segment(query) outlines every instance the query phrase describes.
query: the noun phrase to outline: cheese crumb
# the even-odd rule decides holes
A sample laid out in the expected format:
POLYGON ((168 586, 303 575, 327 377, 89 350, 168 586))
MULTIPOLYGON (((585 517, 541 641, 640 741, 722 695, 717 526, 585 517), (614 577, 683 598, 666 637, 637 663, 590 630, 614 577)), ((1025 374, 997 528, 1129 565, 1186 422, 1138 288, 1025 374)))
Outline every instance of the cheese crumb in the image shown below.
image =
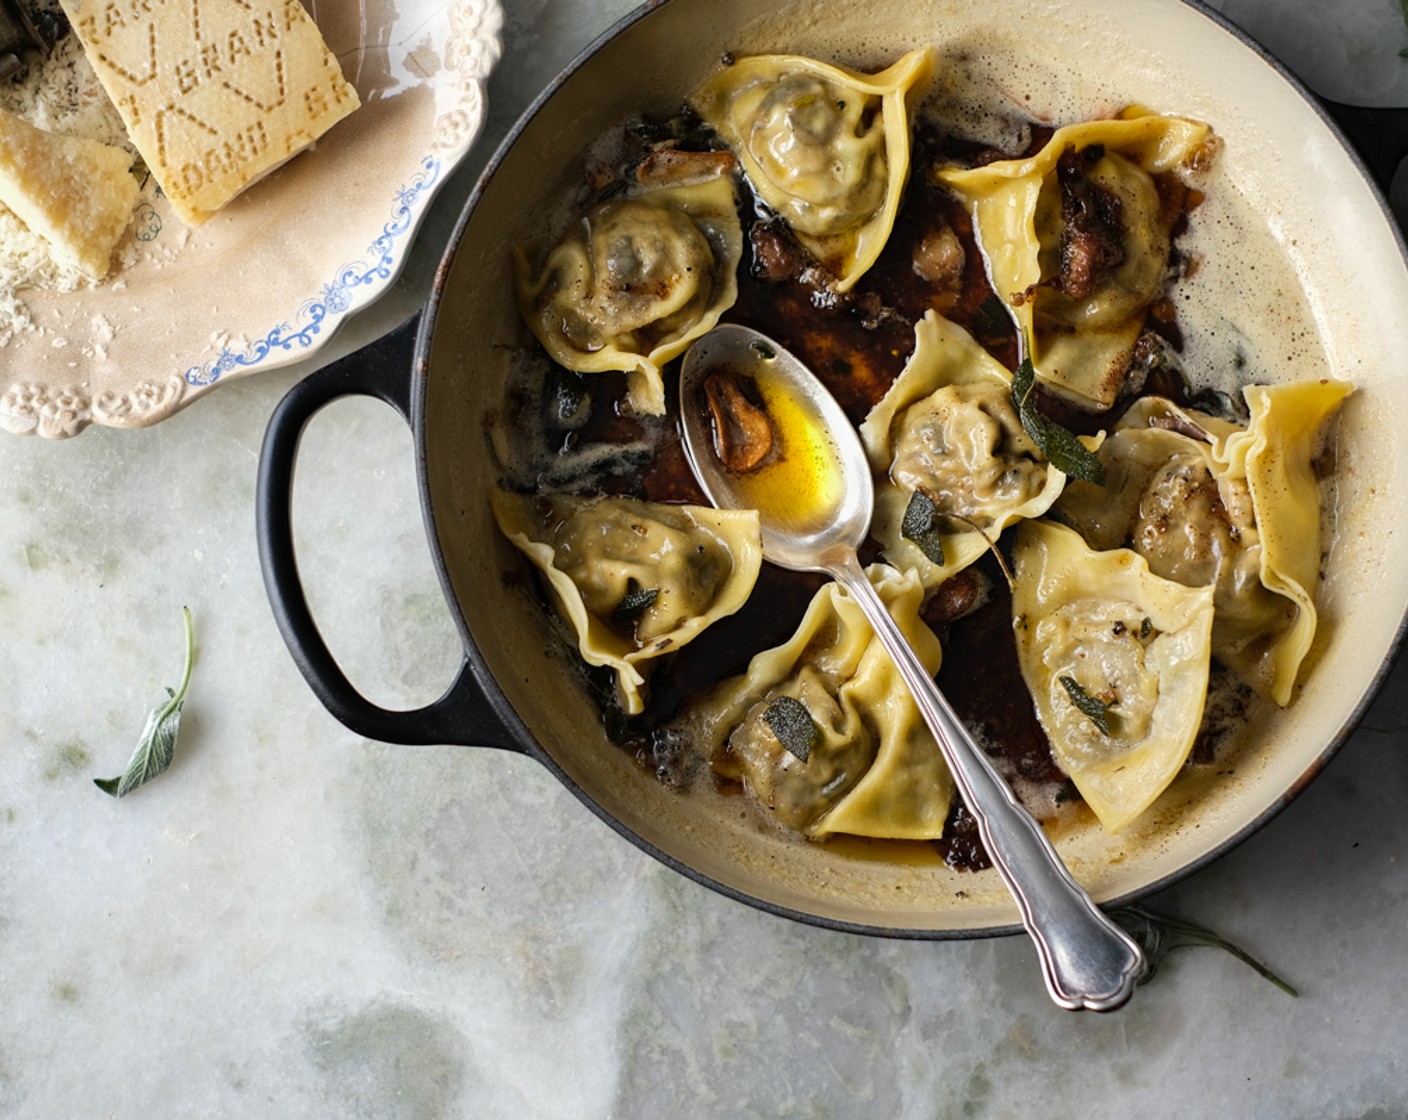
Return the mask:
MULTIPOLYGON (((80 136, 128 149, 135 163, 139 161, 121 119, 92 70, 75 35, 61 37, 41 63, 30 66, 24 78, 0 83, 0 108, 6 109, 44 130, 70 136, 80 136)), ((94 284, 76 267, 57 261, 46 242, 0 204, 0 347, 16 334, 37 329, 19 293, 27 288, 67 294, 94 284)), ((116 271, 129 264, 136 249, 129 234, 121 240, 113 266, 116 271)), ((58 0, 24 0, 28 9, 50 13, 60 20, 58 0)), ((122 281, 111 273, 104 283, 121 286, 122 281)), ((142 172, 133 170, 140 181, 142 172)))

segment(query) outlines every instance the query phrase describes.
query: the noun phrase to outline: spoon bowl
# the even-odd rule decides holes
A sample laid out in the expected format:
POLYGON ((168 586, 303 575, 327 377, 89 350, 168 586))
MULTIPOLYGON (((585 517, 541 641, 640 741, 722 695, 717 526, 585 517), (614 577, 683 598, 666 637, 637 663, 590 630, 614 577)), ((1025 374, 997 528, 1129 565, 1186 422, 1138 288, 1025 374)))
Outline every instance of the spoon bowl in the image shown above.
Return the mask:
POLYGON ((681 375, 681 397, 686 454, 695 477, 716 508, 755 508, 766 495, 752 479, 761 471, 793 468, 777 480, 778 499, 761 518, 763 547, 768 561, 793 570, 828 571, 835 556, 858 549, 868 534, 874 510, 874 490, 864 449, 836 399, 799 359, 772 340, 749 328, 731 324, 715 328, 686 352, 681 375), (770 449, 774 460, 743 474, 728 470, 714 450, 718 416, 705 406, 705 383, 716 376, 749 382, 767 408, 777 445, 770 449))
POLYGON ((681 367, 680 399, 685 452, 697 481, 715 507, 759 510, 764 558, 785 568, 829 573, 859 605, 910 690, 947 763, 963 801, 976 820, 983 845, 1012 894, 1041 959, 1044 978, 1053 1000, 1067 1009, 1113 1010, 1127 1001, 1146 966, 1140 947, 1100 911, 1068 872, 1042 830, 989 763, 914 652, 863 571, 856 552, 868 534, 874 506, 874 483, 861 440, 835 399, 804 363, 768 337, 732 323, 712 331, 688 350, 681 367))

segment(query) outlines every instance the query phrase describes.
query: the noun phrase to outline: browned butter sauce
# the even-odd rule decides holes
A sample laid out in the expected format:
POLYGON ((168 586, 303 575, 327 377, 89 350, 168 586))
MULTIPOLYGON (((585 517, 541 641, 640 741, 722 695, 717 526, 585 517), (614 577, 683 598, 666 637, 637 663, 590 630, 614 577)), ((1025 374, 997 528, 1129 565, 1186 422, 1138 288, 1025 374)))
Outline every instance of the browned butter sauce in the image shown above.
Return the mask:
MULTIPOLYGON (((914 324, 931 308, 962 326, 1009 369, 1017 363, 1017 342, 1010 319, 992 293, 966 211, 928 173, 935 164, 959 159, 970 164, 1031 153, 1043 145, 1050 130, 1033 126, 1027 151, 998 153, 947 135, 930 122, 916 126, 910 183, 899 219, 880 259, 847 296, 834 294, 782 223, 761 212, 742 185, 745 247, 737 301, 723 318, 761 330, 802 359, 829 388, 853 423, 859 424, 900 374, 914 346, 914 324)), ((1086 813, 1073 787, 1056 766, 1019 673, 1011 623, 1010 596, 997 559, 990 557, 941 585, 924 610, 945 651, 938 684, 1030 810, 1047 821, 1086 813)), ((659 663, 651 675, 646 710, 629 719, 615 708, 609 675, 586 669, 611 738, 669 784, 718 783, 672 723, 688 703, 721 680, 743 672, 752 656, 790 638, 824 577, 765 566, 747 605, 659 663)), ((577 452, 597 444, 646 444, 650 449, 637 468, 602 481, 601 488, 655 501, 708 503, 691 475, 674 422, 639 421, 621 412, 624 382, 615 375, 592 375, 590 413, 564 436, 563 446, 577 452)), ((1175 302, 1166 298, 1151 310, 1136 363, 1142 363, 1143 389, 1189 403, 1195 396, 1178 371, 1176 356, 1183 344, 1175 302)), ((957 803, 937 850, 954 867, 977 869, 988 864, 969 816, 957 803)), ((1244 714, 1245 700, 1229 687, 1226 697, 1209 703, 1211 718, 1191 764, 1210 761, 1225 727, 1244 714)), ((1052 418, 1081 433, 1104 429, 1130 402, 1122 399, 1109 414, 1080 413, 1044 396, 1040 405, 1052 418)), ((1201 198, 1171 179, 1158 185, 1178 235, 1201 198)), ((665 369, 668 417, 678 416, 677 365, 665 369)), ((1219 409, 1227 399, 1203 397, 1193 403, 1219 409)), ((871 544, 860 557, 867 563, 880 558, 871 544)), ((808 482, 790 476, 778 484, 795 488, 808 482)), ((1183 262, 1175 240, 1174 273, 1183 262)))

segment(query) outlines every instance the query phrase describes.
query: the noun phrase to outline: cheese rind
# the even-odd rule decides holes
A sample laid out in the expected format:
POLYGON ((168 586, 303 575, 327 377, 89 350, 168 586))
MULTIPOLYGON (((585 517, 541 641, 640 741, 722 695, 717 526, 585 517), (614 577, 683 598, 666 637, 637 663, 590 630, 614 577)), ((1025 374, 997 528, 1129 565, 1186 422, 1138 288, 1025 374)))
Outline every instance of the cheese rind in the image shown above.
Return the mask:
POLYGON ((126 150, 84 138, 61 136, 37 128, 15 115, 0 108, 0 200, 33 232, 44 238, 58 262, 75 266, 92 279, 99 280, 108 273, 114 248, 129 223, 139 195, 139 185, 131 173, 132 158, 126 150))
POLYGON ((250 184, 313 142, 361 103, 299 0, 60 0, 94 69, 122 117, 132 139, 178 216, 189 225, 201 223, 250 184))

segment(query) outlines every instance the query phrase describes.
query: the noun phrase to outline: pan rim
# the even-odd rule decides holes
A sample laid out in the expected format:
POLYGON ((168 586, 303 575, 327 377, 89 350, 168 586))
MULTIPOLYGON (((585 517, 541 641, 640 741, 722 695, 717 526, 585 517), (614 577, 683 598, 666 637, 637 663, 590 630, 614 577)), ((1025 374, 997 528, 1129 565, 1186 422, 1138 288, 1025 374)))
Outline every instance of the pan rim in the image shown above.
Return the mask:
MULTIPOLYGON (((960 941, 1022 934, 1021 921, 969 927, 927 928, 873 924, 814 913, 760 897, 706 874, 645 838, 605 808, 537 741, 488 667, 456 595, 441 540, 428 466, 426 401, 430 383, 429 356, 450 270, 480 203, 507 157, 539 114, 570 79, 608 44, 658 10, 690 0, 648 0, 612 24, 582 49, 532 101, 514 123, 489 158, 455 224, 440 262, 418 331, 410 397, 412 430, 422 517, 430 541, 434 566, 479 686, 521 751, 536 761, 601 820, 642 852, 679 874, 731 900, 797 923, 843 933, 908 941, 960 941)), ((1408 612, 1401 618, 1381 663, 1336 733, 1289 787, 1262 812, 1214 847, 1165 875, 1100 903, 1105 910, 1127 905, 1173 886, 1227 855, 1278 816, 1326 767, 1357 728, 1400 657, 1408 626, 1408 612)), ((1323 121, 1367 187, 1393 235, 1404 267, 1408 272, 1408 240, 1394 215, 1385 192, 1322 100, 1272 53, 1230 19, 1201 0, 1167 0, 1200 15, 1237 40, 1266 65, 1323 121)))

